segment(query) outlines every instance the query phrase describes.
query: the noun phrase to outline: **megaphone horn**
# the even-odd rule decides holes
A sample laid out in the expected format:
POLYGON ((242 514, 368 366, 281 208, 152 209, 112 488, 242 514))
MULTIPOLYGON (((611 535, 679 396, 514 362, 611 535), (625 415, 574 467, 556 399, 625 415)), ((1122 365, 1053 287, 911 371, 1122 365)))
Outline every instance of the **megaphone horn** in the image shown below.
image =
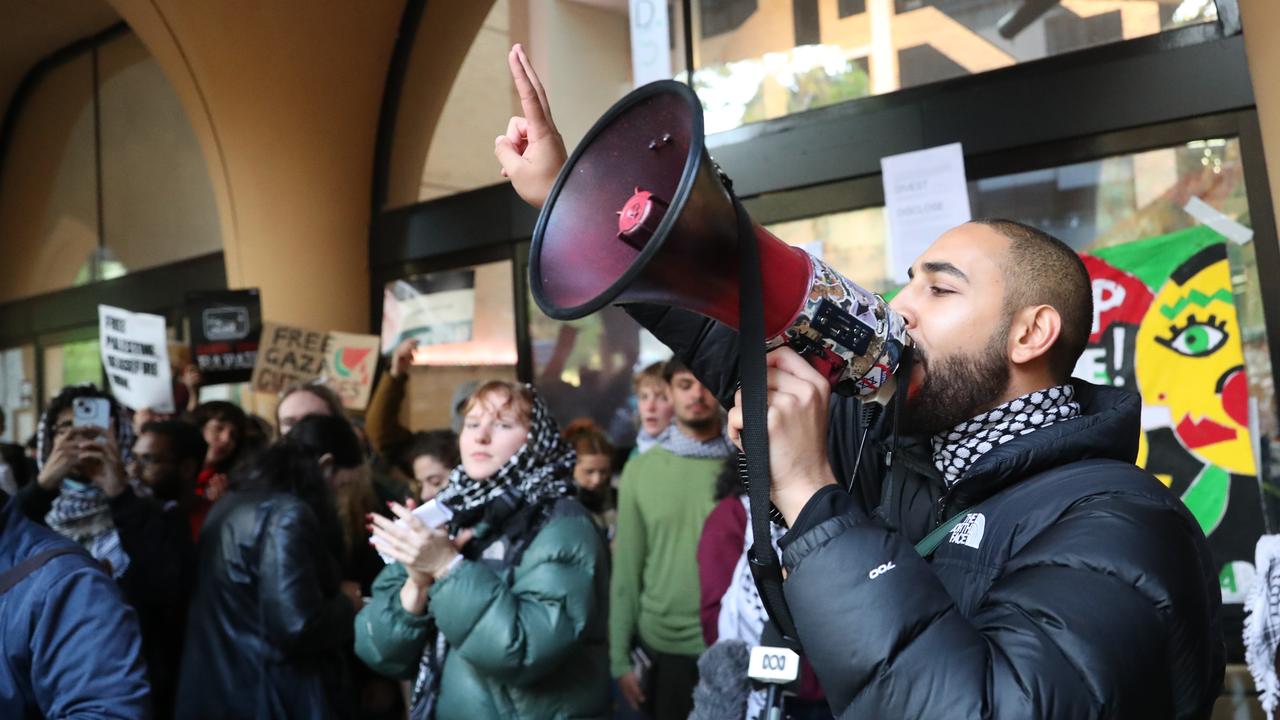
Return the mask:
MULTIPOLYGON (((687 84, 661 80, 638 88, 614 105, 596 122, 561 170, 540 215, 533 236, 530 261, 531 291, 538 306, 556 320, 578 319, 611 304, 648 303, 688 309, 736 328, 739 321, 739 232, 731 185, 706 152, 701 103, 687 84)), ((906 338, 904 323, 878 295, 859 287, 801 249, 787 245, 758 224, 751 223, 760 251, 765 335, 769 347, 788 343, 824 374, 838 392, 866 397, 879 396, 895 369, 906 338)))

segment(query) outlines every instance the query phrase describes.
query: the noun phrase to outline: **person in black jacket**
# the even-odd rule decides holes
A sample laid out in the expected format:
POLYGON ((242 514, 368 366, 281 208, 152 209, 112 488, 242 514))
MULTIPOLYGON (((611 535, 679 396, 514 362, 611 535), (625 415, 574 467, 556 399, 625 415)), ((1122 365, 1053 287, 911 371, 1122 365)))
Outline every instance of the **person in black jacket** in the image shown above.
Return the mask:
MULTIPOLYGON (((967 223, 945 233, 913 263, 911 280, 890 304, 904 318, 918 358, 909 376, 900 379, 901 404, 868 424, 858 401, 831 396, 828 382, 789 348, 768 355, 771 495, 791 529, 783 540, 784 589, 803 647, 839 717, 903 718, 1207 718, 1223 681, 1225 648, 1220 623, 1220 592, 1205 538, 1189 512, 1157 479, 1135 466, 1141 410, 1138 395, 1070 378, 1093 323, 1090 280, 1083 264, 1070 247, 1034 228, 1004 219, 967 223), (918 553, 913 546, 952 517, 959 520, 933 553, 918 553)), ((494 151, 521 198, 540 206, 565 156, 545 95, 519 47, 508 58, 527 117, 513 119, 494 151)), ((738 337, 725 326, 682 310, 633 304, 628 311, 676 352, 726 406, 737 406, 738 337)), ((729 426, 740 433, 743 415, 734 407, 729 426)))
POLYGON ((208 450, 198 427, 176 419, 143 423, 133 446, 132 460, 128 468, 131 486, 110 502, 123 547, 135 560, 121 584, 129 601, 138 612, 157 717, 172 717, 187 609, 195 582, 196 556, 191 537, 188 513, 194 498, 196 479, 208 450))
POLYGON ((257 457, 249 466, 234 472, 229 494, 215 504, 203 527, 198 548, 199 576, 188 619, 178 691, 177 718, 350 718, 352 693, 344 659, 353 640, 352 622, 359 601, 341 590, 342 533, 329 484, 313 452, 286 438, 257 457))

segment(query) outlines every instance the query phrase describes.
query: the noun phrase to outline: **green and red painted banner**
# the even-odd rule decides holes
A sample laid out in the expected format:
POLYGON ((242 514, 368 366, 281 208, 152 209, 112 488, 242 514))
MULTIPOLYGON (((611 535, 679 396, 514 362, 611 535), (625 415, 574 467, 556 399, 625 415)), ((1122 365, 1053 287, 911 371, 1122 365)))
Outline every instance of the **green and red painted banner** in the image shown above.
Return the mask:
POLYGON ((1239 602, 1252 579, 1254 547, 1265 527, 1258 475, 1257 446, 1251 425, 1250 397, 1241 332, 1225 237, 1206 227, 1197 227, 1165 235, 1096 250, 1083 256, 1093 281, 1094 318, 1089 344, 1075 369, 1075 376, 1088 381, 1128 388, 1142 393, 1143 427, 1137 461, 1179 495, 1209 539, 1227 602, 1239 602))

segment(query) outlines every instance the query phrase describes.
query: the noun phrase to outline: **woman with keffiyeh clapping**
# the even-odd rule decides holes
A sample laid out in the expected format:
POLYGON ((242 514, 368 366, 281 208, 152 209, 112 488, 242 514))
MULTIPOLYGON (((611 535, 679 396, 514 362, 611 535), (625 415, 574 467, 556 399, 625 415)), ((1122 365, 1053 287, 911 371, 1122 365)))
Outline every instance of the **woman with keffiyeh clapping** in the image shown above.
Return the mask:
POLYGON ((451 517, 446 529, 428 528, 407 508, 395 505, 398 522, 372 516, 374 543, 392 560, 375 583, 373 598, 356 619, 357 654, 376 671, 414 681, 411 718, 479 718, 604 717, 609 707, 606 639, 608 552, 587 511, 573 497, 574 450, 562 440, 545 404, 528 385, 494 381, 479 387, 466 402, 460 442, 462 462, 436 500, 451 517))

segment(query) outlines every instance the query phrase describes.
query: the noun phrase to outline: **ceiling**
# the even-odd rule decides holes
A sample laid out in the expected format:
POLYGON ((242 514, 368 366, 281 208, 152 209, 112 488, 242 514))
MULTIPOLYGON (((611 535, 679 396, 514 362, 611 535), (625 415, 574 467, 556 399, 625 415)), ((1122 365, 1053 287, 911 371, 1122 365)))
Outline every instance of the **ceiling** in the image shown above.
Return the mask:
POLYGON ((119 22, 120 18, 105 0, 0 0, 0 119, 5 116, 14 93, 31 68, 52 53, 80 39, 91 36, 119 22))

